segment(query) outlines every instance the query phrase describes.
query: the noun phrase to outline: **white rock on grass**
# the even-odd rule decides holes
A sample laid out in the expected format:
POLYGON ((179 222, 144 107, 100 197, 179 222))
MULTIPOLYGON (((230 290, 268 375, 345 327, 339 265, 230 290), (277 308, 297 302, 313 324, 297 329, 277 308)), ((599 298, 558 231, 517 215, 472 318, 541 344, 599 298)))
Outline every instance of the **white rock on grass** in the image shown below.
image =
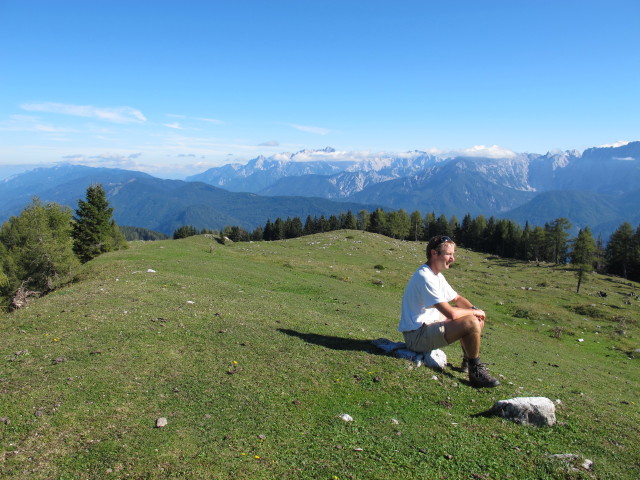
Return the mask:
POLYGON ((591 471, 593 466, 593 461, 587 459, 575 454, 553 454, 548 456, 555 460, 561 461, 567 465, 573 471, 579 471, 580 469, 588 471, 591 471))
POLYGON ((163 417, 161 417, 156 420, 156 426, 157 428, 161 428, 167 426, 168 423, 167 418, 163 417))
POLYGON ((339 415, 339 418, 346 422, 350 422, 354 420, 353 419, 349 414, 344 413, 339 415))
POLYGON ((417 352, 407 349, 405 342, 394 342, 385 338, 380 338, 372 341, 372 344, 389 354, 396 356, 396 357, 412 361, 418 367, 424 365, 431 368, 443 370, 447 363, 447 359, 446 355, 442 350, 438 349, 425 353, 417 352))
POLYGON ((551 400, 545 397, 517 397, 506 400, 501 400, 495 403, 492 409, 492 413, 520 424, 539 426, 551 426, 556 423, 555 410, 555 405, 551 400))
POLYGON ((430 352, 424 353, 424 362, 425 366, 432 368, 439 369, 444 369, 447 364, 447 356, 441 349, 437 349, 430 352))

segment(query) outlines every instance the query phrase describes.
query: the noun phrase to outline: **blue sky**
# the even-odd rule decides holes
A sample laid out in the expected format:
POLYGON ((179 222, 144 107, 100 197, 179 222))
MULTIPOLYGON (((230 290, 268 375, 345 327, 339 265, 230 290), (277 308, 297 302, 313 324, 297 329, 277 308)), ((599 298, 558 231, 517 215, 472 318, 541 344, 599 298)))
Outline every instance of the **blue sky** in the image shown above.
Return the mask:
POLYGON ((67 1, 0 0, 0 178, 22 164, 37 165, 68 161, 90 165, 139 169, 159 176, 179 178, 214 166, 282 152, 332 147, 340 151, 389 152, 415 150, 445 152, 492 147, 496 150, 542 153, 555 149, 568 150, 640 139, 640 3, 636 0, 584 0, 332 1, 99 0, 67 1))

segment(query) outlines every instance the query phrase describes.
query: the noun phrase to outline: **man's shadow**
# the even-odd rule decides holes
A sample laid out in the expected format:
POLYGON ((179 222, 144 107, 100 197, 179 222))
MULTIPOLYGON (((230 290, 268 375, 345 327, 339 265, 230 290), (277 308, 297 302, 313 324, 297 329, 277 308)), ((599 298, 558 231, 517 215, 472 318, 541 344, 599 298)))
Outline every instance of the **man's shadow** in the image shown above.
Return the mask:
POLYGON ((385 356, 387 354, 373 345, 371 340, 364 340, 309 333, 304 333, 289 329, 277 328, 278 331, 287 335, 299 338, 308 343, 317 345, 334 350, 342 350, 361 351, 377 355, 385 356))
MULTIPOLYGON (((278 331, 287 335, 299 338, 308 343, 317 345, 334 350, 343 350, 360 351, 375 355, 392 357, 394 356, 374 346, 371 340, 363 340, 325 335, 310 333, 304 333, 289 329, 277 328, 278 331)), ((440 371, 442 374, 451 378, 457 378, 449 372, 450 368, 440 371)), ((465 380, 460 380, 464 383, 469 383, 465 380)), ((454 370, 457 370, 454 366, 454 370)))

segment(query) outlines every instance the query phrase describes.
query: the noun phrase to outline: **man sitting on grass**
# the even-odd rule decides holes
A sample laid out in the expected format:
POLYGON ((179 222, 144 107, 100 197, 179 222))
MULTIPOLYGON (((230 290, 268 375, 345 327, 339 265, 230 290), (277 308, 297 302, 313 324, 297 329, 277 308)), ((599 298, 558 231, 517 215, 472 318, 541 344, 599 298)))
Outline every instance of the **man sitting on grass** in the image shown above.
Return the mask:
POLYGON ((454 291, 448 283, 442 273, 454 262, 455 243, 447 236, 436 236, 429 241, 426 251, 428 261, 416 271, 407 284, 402 301, 401 317, 398 330, 403 333, 407 348, 417 352, 428 352, 460 340, 464 354, 461 370, 468 371, 470 384, 475 387, 495 387, 501 383, 490 375, 485 365, 481 363, 479 357, 480 353, 481 333, 486 318, 485 312, 477 308, 465 298, 454 291))

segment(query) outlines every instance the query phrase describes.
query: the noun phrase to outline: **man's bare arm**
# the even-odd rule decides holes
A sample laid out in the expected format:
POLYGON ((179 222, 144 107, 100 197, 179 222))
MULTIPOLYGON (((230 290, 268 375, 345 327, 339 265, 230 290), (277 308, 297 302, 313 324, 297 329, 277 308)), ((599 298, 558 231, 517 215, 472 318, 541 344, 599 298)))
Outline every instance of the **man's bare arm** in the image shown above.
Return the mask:
POLYGON ((481 321, 484 321, 486 316, 484 311, 480 309, 474 309, 473 304, 466 299, 466 298, 459 295, 451 302, 456 306, 452 306, 450 303, 442 302, 434 305, 447 319, 456 320, 468 315, 473 315, 481 321))

